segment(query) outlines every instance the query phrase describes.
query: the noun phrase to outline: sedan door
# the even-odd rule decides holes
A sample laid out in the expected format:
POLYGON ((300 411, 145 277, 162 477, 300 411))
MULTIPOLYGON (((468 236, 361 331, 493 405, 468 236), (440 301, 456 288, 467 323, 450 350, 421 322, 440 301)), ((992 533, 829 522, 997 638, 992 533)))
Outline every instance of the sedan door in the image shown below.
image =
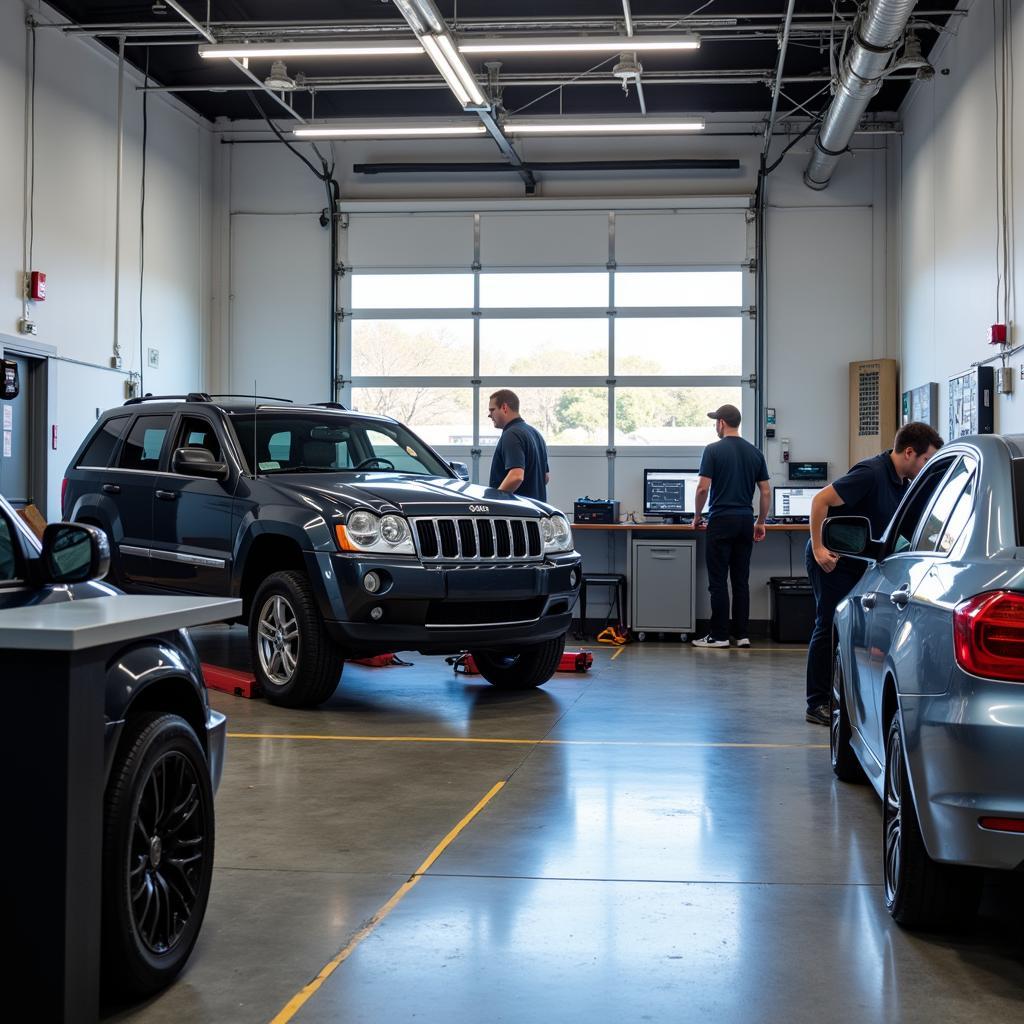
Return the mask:
POLYGON ((933 551, 920 549, 918 540, 929 528, 936 514, 940 517, 936 528, 939 532, 964 487, 969 471, 962 459, 943 459, 935 458, 922 473, 922 478, 914 487, 897 513, 887 537, 889 554, 878 565, 872 583, 873 605, 870 616, 868 669, 874 704, 871 721, 866 724, 864 735, 866 742, 884 764, 885 727, 882 721, 882 696, 887 659, 900 654, 915 641, 914 627, 917 617, 913 595, 931 567, 935 556, 933 551))
POLYGON ((234 488, 237 482, 237 474, 231 464, 225 480, 174 472, 172 466, 173 453, 180 448, 204 449, 212 455, 215 462, 225 461, 225 447, 213 422, 204 416, 181 415, 175 425, 172 444, 168 447, 164 469, 157 481, 154 498, 153 569, 157 584, 163 588, 191 593, 225 595, 229 594, 234 534, 232 521, 234 488))

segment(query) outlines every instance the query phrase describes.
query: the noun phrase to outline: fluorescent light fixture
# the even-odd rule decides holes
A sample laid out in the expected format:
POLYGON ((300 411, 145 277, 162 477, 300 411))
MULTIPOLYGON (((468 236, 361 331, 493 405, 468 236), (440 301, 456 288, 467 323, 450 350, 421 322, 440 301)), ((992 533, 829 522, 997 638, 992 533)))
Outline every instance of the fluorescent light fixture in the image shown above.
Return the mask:
POLYGON ((396 118, 389 121, 363 121, 355 119, 333 123, 305 125, 290 132, 295 139, 373 139, 431 137, 478 137, 486 134, 486 128, 481 123, 449 121, 406 120, 396 118))
POLYGON ((671 134, 700 131, 705 128, 704 118, 687 115, 674 116, 619 118, 614 117, 576 118, 540 118, 516 120, 508 120, 501 125, 507 135, 554 135, 671 134))
POLYGON ((462 84, 472 103, 477 106, 488 106, 487 100, 480 88, 466 62, 456 51, 451 39, 446 35, 437 36, 437 41, 446 60, 462 84))
POLYGON ((694 50, 700 48, 700 38, 694 35, 680 35, 646 36, 613 36, 597 37, 577 36, 555 37, 503 37, 467 41, 459 44, 458 49, 462 54, 550 53, 557 52, 602 53, 694 50))
POLYGON ((451 66, 442 52, 434 36, 424 35, 421 39, 423 47, 454 94, 463 107, 469 106, 471 101, 467 91, 459 77, 451 66))
POLYGON ((204 44, 199 46, 199 56, 208 59, 231 59, 260 58, 277 59, 311 57, 344 57, 422 55, 423 48, 418 41, 400 42, 391 39, 337 40, 324 39, 316 41, 305 41, 243 44, 204 44))

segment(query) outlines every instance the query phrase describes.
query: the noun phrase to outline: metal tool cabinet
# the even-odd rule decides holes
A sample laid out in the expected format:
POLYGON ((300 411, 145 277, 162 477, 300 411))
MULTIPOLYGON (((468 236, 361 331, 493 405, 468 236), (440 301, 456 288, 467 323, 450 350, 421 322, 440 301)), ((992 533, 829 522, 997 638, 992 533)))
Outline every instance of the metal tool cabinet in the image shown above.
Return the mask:
POLYGON ((689 635, 695 631, 695 594, 696 542, 692 540, 634 540, 631 553, 632 581, 632 607, 631 626, 634 634, 649 632, 669 632, 689 635))

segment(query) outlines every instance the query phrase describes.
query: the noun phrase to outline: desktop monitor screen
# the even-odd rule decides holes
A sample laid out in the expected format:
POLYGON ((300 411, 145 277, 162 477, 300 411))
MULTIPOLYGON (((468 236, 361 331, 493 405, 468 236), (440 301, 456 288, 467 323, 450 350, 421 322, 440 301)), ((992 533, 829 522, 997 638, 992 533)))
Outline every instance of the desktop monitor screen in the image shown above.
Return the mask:
POLYGON ((774 491, 774 509, 773 514, 775 518, 796 517, 810 518, 811 513, 811 501, 822 488, 798 487, 776 487, 774 491))
POLYGON ((695 494, 700 475, 695 471, 644 469, 644 514, 651 516, 664 516, 693 514, 695 510, 695 494))

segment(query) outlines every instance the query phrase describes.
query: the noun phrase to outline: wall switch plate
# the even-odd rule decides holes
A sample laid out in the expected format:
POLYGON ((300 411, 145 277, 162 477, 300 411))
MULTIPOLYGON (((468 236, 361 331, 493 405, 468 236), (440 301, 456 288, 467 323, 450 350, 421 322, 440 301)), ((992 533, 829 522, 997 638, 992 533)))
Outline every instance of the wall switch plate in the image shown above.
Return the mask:
POLYGON ((159 367, 159 350, 155 348, 147 348, 147 362, 149 367, 154 369, 159 367))

